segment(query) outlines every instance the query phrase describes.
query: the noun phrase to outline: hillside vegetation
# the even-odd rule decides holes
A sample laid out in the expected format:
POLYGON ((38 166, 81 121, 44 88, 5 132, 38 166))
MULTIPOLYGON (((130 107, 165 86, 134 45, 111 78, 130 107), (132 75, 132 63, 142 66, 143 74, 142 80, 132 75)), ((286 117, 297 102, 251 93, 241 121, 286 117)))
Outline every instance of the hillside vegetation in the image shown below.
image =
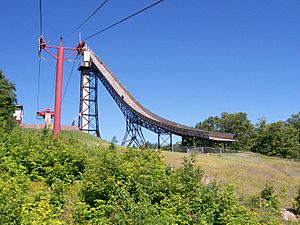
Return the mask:
POLYGON ((83 139, 74 134, 64 133, 68 137, 55 141, 50 133, 46 130, 40 132, 15 128, 9 133, 4 133, 0 138, 0 166, 1 170, 0 179, 0 224, 203 224, 207 223, 218 224, 256 224, 258 219, 251 211, 239 203, 231 187, 219 188, 216 184, 204 185, 200 181, 203 175, 202 170, 193 166, 193 159, 185 160, 182 169, 172 170, 162 162, 160 155, 155 151, 127 149, 121 149, 117 150, 114 144, 104 147, 94 139, 90 142, 82 143, 83 139))
MULTIPOLYGON (((60 140, 54 140, 51 130, 28 130, 15 126, 12 119, 16 97, 14 93, 14 85, 9 82, 0 71, 0 99, 0 217, 0 224, 141 224, 276 224, 280 223, 280 204, 291 205, 290 200, 295 199, 294 209, 300 212, 300 189, 295 193, 295 185, 298 181, 299 169, 299 163, 261 157, 254 154, 247 154, 202 156, 188 155, 150 150, 142 150, 117 147, 114 142, 108 143, 80 132, 62 132, 60 140), (235 184, 239 187, 237 196, 234 186, 226 184, 227 182, 235 184), (280 203, 281 195, 291 195, 285 198, 285 203, 280 203), (279 180, 275 186, 274 192, 274 180, 279 180), (293 179, 285 179, 288 174, 293 179), (277 188, 283 183, 279 193, 277 188), (265 181, 270 181, 268 185, 264 186, 265 181), (252 179, 253 184, 245 182, 252 179), (206 169, 205 173, 198 165, 206 169), (291 163, 289 168, 286 163, 291 163)), ((283 145, 281 149, 286 153, 290 145, 283 145)))
POLYGON ((277 224, 278 206, 272 192, 258 199, 260 207, 264 211, 256 210, 252 205, 248 205, 238 198, 233 187, 229 185, 219 185, 214 182, 202 184, 203 170, 195 165, 195 156, 182 159, 180 168, 178 160, 174 170, 162 161, 162 155, 156 151, 119 148, 112 143, 103 142, 80 132, 62 132, 62 138, 58 141, 53 140, 52 134, 47 131, 34 131, 15 128, 9 133, 4 133, 0 138, 0 167, 2 172, 0 176, 0 224, 257 224, 262 223, 277 224), (268 205, 274 201, 274 205, 268 205))
MULTIPOLYGON (((274 156, 291 159, 296 159, 300 160, 300 112, 293 115, 285 121, 279 121, 268 124, 266 118, 259 118, 257 123, 253 124, 248 118, 246 112, 240 112, 232 113, 224 112, 219 116, 212 116, 198 123, 195 127, 202 130, 220 132, 232 133, 234 138, 236 141, 227 144, 227 148, 242 151, 250 151, 270 156, 274 156)), ((183 141, 183 145, 194 146, 211 146, 220 147, 220 143, 212 142, 190 138, 185 138, 183 141)))
MULTIPOLYGON (((235 184, 237 191, 240 196, 251 196, 258 193, 268 184, 273 185, 277 194, 281 194, 281 207, 291 208, 292 201, 297 192, 297 190, 300 184, 300 162, 272 157, 265 156, 255 153, 245 152, 243 153, 215 154, 202 155, 198 154, 196 157, 196 161, 195 165, 199 166, 204 170, 206 179, 215 180, 222 184, 235 184)), ((164 160, 165 162, 175 168, 179 168, 184 157, 185 157, 189 154, 184 153, 168 152, 163 152, 164 160)))

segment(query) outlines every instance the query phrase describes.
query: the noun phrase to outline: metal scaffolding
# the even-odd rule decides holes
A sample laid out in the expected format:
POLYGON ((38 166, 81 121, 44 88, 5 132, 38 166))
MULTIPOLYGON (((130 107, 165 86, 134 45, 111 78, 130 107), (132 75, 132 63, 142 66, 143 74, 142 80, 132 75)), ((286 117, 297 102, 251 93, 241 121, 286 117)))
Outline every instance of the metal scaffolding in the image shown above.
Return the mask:
POLYGON ((95 73, 91 71, 89 66, 82 65, 78 68, 81 72, 80 93, 80 102, 78 122, 78 126, 81 131, 92 134, 100 138, 99 122, 98 113, 98 79, 95 73))

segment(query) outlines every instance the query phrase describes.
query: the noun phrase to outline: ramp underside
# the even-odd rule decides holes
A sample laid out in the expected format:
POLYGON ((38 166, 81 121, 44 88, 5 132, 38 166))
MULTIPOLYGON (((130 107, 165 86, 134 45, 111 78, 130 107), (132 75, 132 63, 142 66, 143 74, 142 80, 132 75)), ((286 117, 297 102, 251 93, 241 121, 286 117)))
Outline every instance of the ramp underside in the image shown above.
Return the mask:
POLYGON ((122 111, 126 118, 131 118, 131 121, 154 132, 164 134, 173 134, 184 137, 195 137, 195 138, 221 142, 233 142, 233 135, 228 133, 210 132, 201 130, 170 121, 155 114, 150 111, 137 101, 117 79, 104 63, 91 51, 91 66, 94 71, 98 77, 114 99, 122 111))

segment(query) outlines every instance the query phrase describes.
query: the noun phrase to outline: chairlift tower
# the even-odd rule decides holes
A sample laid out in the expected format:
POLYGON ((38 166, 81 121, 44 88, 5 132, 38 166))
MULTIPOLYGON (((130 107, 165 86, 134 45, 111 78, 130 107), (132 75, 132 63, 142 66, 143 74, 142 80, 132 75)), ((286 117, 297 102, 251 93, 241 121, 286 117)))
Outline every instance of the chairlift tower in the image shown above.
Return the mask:
POLYGON ((40 111, 36 113, 37 117, 37 119, 44 119, 45 128, 50 129, 52 129, 52 119, 53 119, 55 114, 54 111, 50 108, 46 108, 44 111, 40 111))
POLYGON ((84 46, 85 43, 81 41, 77 46, 76 48, 64 47, 63 48, 62 42, 62 38, 60 38, 60 42, 59 46, 49 46, 42 36, 39 39, 39 44, 38 48, 40 58, 41 56, 42 49, 46 52, 56 60, 56 74, 55 93, 55 97, 54 118, 54 127, 53 131, 55 140, 56 139, 58 139, 60 134, 61 124, 61 113, 62 95, 63 65, 65 60, 71 57, 76 54, 79 54, 84 46), (57 51, 57 55, 55 55, 55 53, 50 52, 49 49, 56 49, 57 51), (70 55, 65 56, 65 51, 71 51, 70 55))

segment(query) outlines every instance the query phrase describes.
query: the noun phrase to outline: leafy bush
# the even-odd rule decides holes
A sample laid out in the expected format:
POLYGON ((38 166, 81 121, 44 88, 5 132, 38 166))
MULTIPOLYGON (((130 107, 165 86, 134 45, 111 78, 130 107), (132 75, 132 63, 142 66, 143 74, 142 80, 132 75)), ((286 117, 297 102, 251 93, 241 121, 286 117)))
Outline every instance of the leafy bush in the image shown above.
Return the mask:
POLYGON ((64 223, 56 219, 61 215, 62 211, 61 207, 51 203, 52 194, 48 187, 48 185, 43 182, 32 182, 30 186, 27 191, 25 200, 22 206, 22 213, 21 211, 22 219, 22 224, 44 224, 59 225, 64 223))
POLYGON ((13 177, 11 177, 9 173, 2 171, 0 177, 0 224, 20 224, 22 220, 22 206, 25 201, 26 191, 29 184, 29 180, 24 174, 20 174, 13 177))
POLYGON ((296 195, 295 202, 295 208, 298 214, 300 214, 300 186, 298 189, 297 197, 296 195))
POLYGON ((239 204, 232 187, 228 187, 221 189, 215 184, 205 186, 200 182, 204 173, 200 168, 194 167, 193 158, 185 159, 182 169, 173 171, 162 162, 158 153, 149 151, 140 151, 131 149, 121 153, 114 151, 108 151, 104 152, 87 167, 82 181, 84 185, 80 191, 81 201, 77 202, 75 209, 75 222, 80 223, 115 224, 247 224, 255 224, 256 222, 251 212, 247 209, 239 204))
POLYGON ((19 128, 15 128, 11 133, 0 138, 0 157, 4 156, 9 157, 20 166, 24 167, 25 172, 32 181, 38 181, 42 180, 46 182, 51 186, 55 181, 60 180, 64 181, 66 183, 71 183, 75 180, 80 178, 85 168, 85 156, 84 151, 81 151, 82 147, 74 142, 73 144, 67 143, 68 144, 53 140, 51 135, 47 133, 40 133, 37 135, 33 135, 33 131, 29 132, 23 130, 19 128))
POLYGON ((0 205, 0 224, 31 224, 29 221, 35 224, 42 224, 42 221, 53 221, 48 224, 61 224, 57 219, 61 213, 64 203, 64 189, 76 180, 80 180, 86 164, 86 154, 82 146, 75 142, 54 141, 51 134, 46 131, 38 133, 34 131, 26 130, 16 127, 9 133, 4 133, 0 138, 0 168, 3 173, 0 178, 0 202, 3 201, 0 205), (42 188, 38 188, 42 184, 42 188))
POLYGON ((274 189, 273 186, 268 184, 261 192, 260 197, 261 195, 261 199, 263 199, 266 206, 271 208, 275 210, 273 211, 278 211, 279 209, 279 201, 277 197, 274 193, 274 189))
POLYGON ((163 163, 159 152, 133 149, 123 150, 108 147, 104 149, 97 147, 87 146, 73 139, 62 139, 58 141, 53 140, 51 134, 46 131, 38 132, 16 128, 9 134, 5 134, 0 137, 0 168, 2 172, 0 176, 0 224, 7 224, 257 224, 256 216, 248 209, 240 204, 235 194, 233 187, 229 186, 221 188, 216 184, 202 185, 203 170, 194 166, 194 157, 188 158, 183 161, 182 169, 174 170, 163 163))
POLYGON ((278 224, 278 217, 280 210, 279 205, 279 201, 277 195, 275 195, 273 186, 269 184, 267 184, 263 190, 256 196, 255 196, 251 199, 251 203, 248 206, 255 212, 259 215, 259 222, 263 224, 278 224))

